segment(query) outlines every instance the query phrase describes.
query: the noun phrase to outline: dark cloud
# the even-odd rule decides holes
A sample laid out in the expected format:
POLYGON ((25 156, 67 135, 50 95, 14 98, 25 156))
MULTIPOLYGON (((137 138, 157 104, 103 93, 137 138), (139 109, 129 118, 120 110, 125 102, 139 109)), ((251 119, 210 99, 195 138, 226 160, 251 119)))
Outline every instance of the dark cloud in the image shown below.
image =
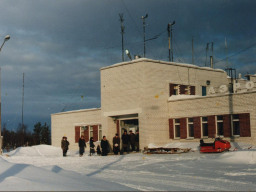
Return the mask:
POLYGON ((157 39, 146 42, 146 57, 161 60, 168 60, 167 24, 175 20, 177 24, 173 25, 174 53, 174 61, 188 63, 192 63, 192 36, 194 40, 194 49, 195 65, 204 66, 206 58, 206 42, 214 42, 214 59, 216 67, 224 69, 227 65, 225 57, 229 56, 227 64, 243 74, 250 73, 255 73, 255 31, 256 15, 255 11, 256 1, 246 0, 199 0, 195 1, 187 0, 104 0, 100 1, 84 0, 36 0, 1 0, 0 5, 0 40, 4 38, 6 34, 11 34, 11 40, 6 43, 0 55, 0 65, 2 69, 2 124, 7 122, 7 128, 16 128, 21 121, 22 79, 23 71, 25 75, 25 88, 24 121, 31 129, 37 121, 47 121, 50 125, 50 114, 63 111, 85 108, 100 107, 100 68, 116 63, 121 62, 121 41, 119 13, 124 13, 125 37, 125 49, 129 49, 132 55, 138 54, 143 56, 143 41, 142 18, 147 12, 149 16, 146 20, 146 40, 158 35, 157 39), (228 52, 225 48, 225 37, 228 44, 228 52))

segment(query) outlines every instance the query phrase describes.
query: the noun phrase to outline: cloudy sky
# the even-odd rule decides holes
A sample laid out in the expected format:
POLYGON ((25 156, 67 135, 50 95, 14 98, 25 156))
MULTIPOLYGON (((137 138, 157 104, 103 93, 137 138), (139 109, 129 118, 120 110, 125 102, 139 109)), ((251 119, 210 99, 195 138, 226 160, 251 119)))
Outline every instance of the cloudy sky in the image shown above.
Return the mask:
MULTIPOLYGON (((255 57, 256 49, 256 1, 252 0, 129 0, 0 0, 0 41, 3 42, 5 36, 9 34, 12 38, 6 42, 0 54, 2 110, 2 127, 5 122, 7 129, 15 130, 22 119, 22 99, 23 73, 25 74, 24 93, 24 123, 31 130, 36 122, 40 122, 50 124, 50 114, 64 111, 100 107, 100 68, 117 63, 122 61, 121 52, 121 41, 119 13, 123 13, 125 29, 124 39, 125 49, 129 49, 132 55, 143 55, 143 39, 142 16, 148 15, 146 22, 146 40, 156 36, 159 38, 146 42, 146 58, 168 61, 168 47, 167 24, 176 21, 173 30, 174 62, 192 63, 192 37, 194 41, 194 64, 205 67, 206 55, 206 44, 213 42, 215 67, 223 69, 231 66, 244 75, 248 73, 252 74, 256 72, 256 61, 255 57), (227 49, 225 49, 225 37, 227 44, 227 49)), ((208 55, 212 54, 210 48, 208 55)), ((129 60, 126 55, 125 60, 129 60)))

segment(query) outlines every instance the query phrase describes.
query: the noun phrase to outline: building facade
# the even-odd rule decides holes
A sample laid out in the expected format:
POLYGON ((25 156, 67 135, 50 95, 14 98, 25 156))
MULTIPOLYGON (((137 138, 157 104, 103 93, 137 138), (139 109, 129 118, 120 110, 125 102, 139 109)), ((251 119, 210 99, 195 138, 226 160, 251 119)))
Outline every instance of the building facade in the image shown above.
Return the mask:
POLYGON ((81 135, 85 135, 86 141, 91 137, 96 141, 101 139, 104 134, 111 141, 116 132, 120 135, 126 130, 139 131, 140 135, 140 148, 142 149, 151 143, 162 145, 172 142, 181 141, 193 141, 198 142, 200 138, 209 139, 216 136, 248 142, 255 143, 256 126, 255 121, 256 116, 255 111, 256 104, 253 100, 256 93, 256 88, 254 88, 254 83, 256 79, 254 75, 249 75, 247 80, 242 79, 234 80, 228 77, 226 72, 222 70, 205 67, 199 67, 194 65, 152 60, 144 58, 132 61, 120 63, 101 68, 101 108, 64 112, 51 115, 52 139, 53 146, 60 146, 60 140, 65 134, 69 139, 71 148, 77 149, 77 141, 81 135), (230 92, 232 86, 234 89, 230 92))

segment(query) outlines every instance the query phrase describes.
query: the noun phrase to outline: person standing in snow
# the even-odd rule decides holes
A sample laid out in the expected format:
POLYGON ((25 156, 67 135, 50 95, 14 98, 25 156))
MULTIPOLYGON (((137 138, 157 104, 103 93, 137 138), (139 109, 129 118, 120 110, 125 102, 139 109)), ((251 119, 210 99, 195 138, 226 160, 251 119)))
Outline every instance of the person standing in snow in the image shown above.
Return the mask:
POLYGON ((102 155, 103 156, 107 156, 107 155, 109 151, 109 144, 106 138, 106 136, 103 136, 103 139, 101 141, 102 155))
POLYGON ((99 144, 97 147, 97 155, 101 155, 101 149, 99 144))
POLYGON ((63 157, 65 157, 68 150, 69 142, 67 141, 67 137, 65 136, 63 136, 61 143, 61 147, 63 151, 63 157))
POLYGON ((135 134, 131 131, 133 130, 128 131, 130 132, 129 136, 131 148, 131 151, 135 151, 135 134))
POLYGON ((90 139, 90 156, 95 153, 95 149, 94 140, 92 136, 90 139))
POLYGON ((117 133, 116 134, 113 138, 113 151, 115 155, 118 155, 118 153, 120 150, 120 138, 117 133))
POLYGON ((83 156, 86 145, 85 141, 84 136, 80 136, 82 137, 80 138, 78 143, 79 145, 79 151, 80 157, 83 156))
POLYGON ((125 130, 122 136, 122 151, 124 152, 128 152, 129 137, 129 135, 128 135, 126 130, 125 130))

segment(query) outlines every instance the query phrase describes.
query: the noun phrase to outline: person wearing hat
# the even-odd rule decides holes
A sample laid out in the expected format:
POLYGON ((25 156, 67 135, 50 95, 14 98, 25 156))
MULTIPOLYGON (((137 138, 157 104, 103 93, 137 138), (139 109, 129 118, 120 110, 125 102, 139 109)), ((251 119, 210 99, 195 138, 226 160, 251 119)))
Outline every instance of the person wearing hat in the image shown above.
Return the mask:
POLYGON ((117 132, 113 138, 113 151, 115 155, 118 155, 118 153, 120 150, 120 136, 119 138, 118 134, 117 132))
POLYGON ((63 136, 61 143, 61 147, 63 151, 63 157, 65 157, 68 150, 69 142, 67 141, 67 137, 65 136, 63 136))

